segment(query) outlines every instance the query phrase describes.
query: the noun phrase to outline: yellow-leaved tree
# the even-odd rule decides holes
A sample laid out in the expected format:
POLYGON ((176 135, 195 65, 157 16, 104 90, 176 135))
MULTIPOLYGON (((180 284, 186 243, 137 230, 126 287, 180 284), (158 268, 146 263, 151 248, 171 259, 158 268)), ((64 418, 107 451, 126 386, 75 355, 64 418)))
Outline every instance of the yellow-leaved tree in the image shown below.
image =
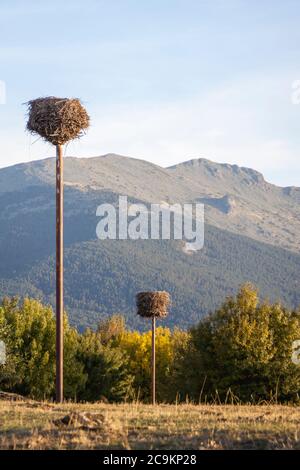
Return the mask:
MULTIPOLYGON (((159 326, 156 331, 156 369, 157 397, 158 401, 175 401, 178 389, 176 383, 177 377, 176 375, 178 363, 187 346, 189 338, 189 333, 176 329, 172 332, 169 328, 159 326)), ((147 401, 150 399, 151 365, 151 331, 140 333, 136 331, 128 331, 124 330, 116 340, 122 351, 126 353, 128 360, 129 371, 133 375, 134 379, 133 385, 136 399, 147 401)))

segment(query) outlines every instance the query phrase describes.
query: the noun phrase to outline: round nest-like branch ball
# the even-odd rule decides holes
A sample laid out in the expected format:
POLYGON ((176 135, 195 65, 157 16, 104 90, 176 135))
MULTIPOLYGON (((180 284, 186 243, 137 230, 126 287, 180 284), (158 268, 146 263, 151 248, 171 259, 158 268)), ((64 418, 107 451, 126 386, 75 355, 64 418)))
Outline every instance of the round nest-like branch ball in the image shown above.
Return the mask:
POLYGON ((79 99, 72 99, 52 97, 34 99, 27 103, 28 109, 28 116, 27 129, 30 133, 39 135, 44 139, 54 145, 62 145, 73 139, 81 137, 89 126, 90 120, 89 116, 79 99))
POLYGON ((168 308, 171 302, 169 293, 165 291, 154 291, 150 292, 141 292, 136 295, 137 314, 142 317, 151 318, 153 317, 160 318, 166 317, 168 314, 168 308))

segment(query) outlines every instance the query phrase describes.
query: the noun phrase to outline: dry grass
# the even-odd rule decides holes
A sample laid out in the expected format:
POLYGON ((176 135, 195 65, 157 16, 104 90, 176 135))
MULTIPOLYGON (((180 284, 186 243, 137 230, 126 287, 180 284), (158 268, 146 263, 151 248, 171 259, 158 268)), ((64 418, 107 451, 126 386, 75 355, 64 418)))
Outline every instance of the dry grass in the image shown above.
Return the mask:
POLYGON ((300 449, 300 442, 298 436, 300 421, 300 408, 276 405, 252 406, 226 405, 162 405, 156 406, 137 404, 110 405, 106 404, 88 404, 84 405, 70 404, 58 405, 47 403, 0 401, 0 449, 7 449, 300 449), (61 423, 60 419, 71 413, 73 417, 65 424, 61 423))

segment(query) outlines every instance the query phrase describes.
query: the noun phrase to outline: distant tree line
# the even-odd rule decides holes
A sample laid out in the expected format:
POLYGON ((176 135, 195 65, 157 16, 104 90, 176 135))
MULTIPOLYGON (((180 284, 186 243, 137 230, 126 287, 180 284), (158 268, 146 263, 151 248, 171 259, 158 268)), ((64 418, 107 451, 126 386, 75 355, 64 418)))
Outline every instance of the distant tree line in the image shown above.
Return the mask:
MULTIPOLYGON (((173 331, 160 325, 157 329, 157 397, 160 402, 179 402, 183 401, 228 403, 273 401, 280 402, 298 402, 300 391, 300 368, 291 361, 293 341, 300 340, 300 311, 289 311, 279 303, 260 302, 257 290, 249 284, 244 284, 236 296, 226 298, 221 307, 203 319, 187 332, 175 327, 173 331)), ((65 398, 79 401, 90 401, 107 400, 113 402, 139 400, 145 402, 149 401, 150 385, 151 333, 126 330, 124 317, 116 315, 100 322, 96 331, 87 329, 81 334, 69 324, 65 314, 64 362, 65 398)), ((0 366, 0 390, 13 392, 39 399, 53 399, 55 391, 55 319, 52 308, 32 299, 5 298, 0 307, 0 340, 5 342, 7 355, 6 363, 0 366)))

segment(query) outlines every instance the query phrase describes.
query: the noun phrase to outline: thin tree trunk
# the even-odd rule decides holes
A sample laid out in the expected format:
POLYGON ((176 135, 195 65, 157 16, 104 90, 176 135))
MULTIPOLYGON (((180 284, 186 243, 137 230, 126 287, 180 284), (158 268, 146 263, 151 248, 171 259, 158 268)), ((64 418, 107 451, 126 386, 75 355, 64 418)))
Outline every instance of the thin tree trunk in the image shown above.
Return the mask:
POLYGON ((64 309, 63 290, 63 149, 61 145, 57 145, 56 148, 56 400, 59 404, 63 402, 63 324, 64 309))
POLYGON ((155 349, 156 329, 156 320, 154 316, 152 318, 152 395, 152 404, 155 405, 156 401, 156 360, 155 353, 156 353, 155 349))

